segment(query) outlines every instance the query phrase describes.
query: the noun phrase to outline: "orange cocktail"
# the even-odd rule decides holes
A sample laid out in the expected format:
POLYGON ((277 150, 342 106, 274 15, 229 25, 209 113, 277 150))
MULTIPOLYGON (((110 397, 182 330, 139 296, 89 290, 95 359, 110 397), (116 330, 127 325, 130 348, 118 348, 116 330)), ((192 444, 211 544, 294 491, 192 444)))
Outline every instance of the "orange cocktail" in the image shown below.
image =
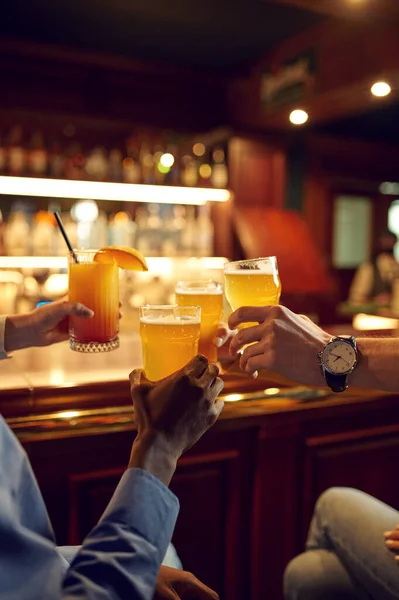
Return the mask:
POLYGON ((69 322, 70 348, 76 351, 93 353, 109 351, 119 347, 118 329, 119 325, 119 270, 116 262, 97 262, 99 251, 93 250, 75 250, 76 262, 71 252, 69 256, 69 301, 74 302, 79 302, 93 310, 94 316, 90 319, 84 319, 76 317, 71 317, 69 322))

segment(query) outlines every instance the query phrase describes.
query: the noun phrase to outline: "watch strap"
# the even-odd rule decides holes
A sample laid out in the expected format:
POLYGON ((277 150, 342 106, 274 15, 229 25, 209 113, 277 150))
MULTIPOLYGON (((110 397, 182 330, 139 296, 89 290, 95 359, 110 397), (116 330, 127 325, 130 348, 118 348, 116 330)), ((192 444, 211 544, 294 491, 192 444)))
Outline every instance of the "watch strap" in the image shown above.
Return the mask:
POLYGON ((323 365, 323 374, 325 378, 327 384, 334 393, 339 393, 345 391, 348 387, 348 375, 345 374, 341 375, 333 374, 326 370, 323 365))
MULTIPOLYGON (((348 388, 348 377, 350 373, 338 374, 334 374, 327 370, 323 364, 321 364, 322 368, 323 375, 328 386, 334 393, 338 393, 343 392, 348 388)), ((341 340, 349 344, 353 347, 355 351, 357 357, 357 345, 356 340, 354 336, 346 335, 342 335, 340 336, 336 336, 331 338, 329 343, 330 343, 336 340, 341 340)), ((357 360, 355 364, 356 366, 357 360)))

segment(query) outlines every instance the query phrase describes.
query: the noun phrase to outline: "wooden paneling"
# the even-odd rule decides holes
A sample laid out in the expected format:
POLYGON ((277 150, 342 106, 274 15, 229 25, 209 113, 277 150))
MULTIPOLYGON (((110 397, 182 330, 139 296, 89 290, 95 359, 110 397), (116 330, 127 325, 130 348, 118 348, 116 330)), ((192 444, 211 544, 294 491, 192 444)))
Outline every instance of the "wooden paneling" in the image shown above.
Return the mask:
POLYGON ((282 149, 262 141, 233 137, 229 144, 229 173, 230 179, 229 184, 234 194, 235 206, 265 206, 283 207, 285 190, 285 157, 282 149))
POLYGON ((317 245, 327 260, 327 264, 331 266, 332 254, 334 198, 340 195, 368 196, 373 202, 373 240, 381 230, 387 226, 388 209, 394 197, 380 196, 379 185, 384 181, 397 181, 397 165, 399 158, 399 147, 395 145, 336 138, 332 136, 314 136, 307 137, 307 168, 305 180, 303 206, 303 214, 317 245))
POLYGON ((290 559, 295 553, 298 543, 296 539, 297 524, 301 514, 298 499, 301 464, 300 455, 301 449, 298 443, 296 425, 281 426, 263 428, 259 431, 257 461, 253 503, 252 534, 252 599, 270 598, 276 600, 282 597, 282 580, 285 567, 290 559))
POLYGON ((170 67, 166 65, 150 64, 117 56, 109 56, 96 52, 82 52, 45 45, 2 39, 0 43, 0 74, 3 88, 8 92, 0 97, 0 109, 16 114, 23 112, 57 115, 64 117, 93 120, 98 119, 154 127, 173 127, 181 130, 202 131, 220 124, 224 113, 225 83, 223 77, 213 77, 205 73, 194 73, 188 69, 170 67))
MULTIPOLYGON (((232 81, 229 86, 228 105, 231 121, 237 126, 267 131, 280 130, 290 131, 292 127, 288 117, 292 109, 300 107, 308 111, 312 123, 323 123, 349 115, 373 109, 377 103, 381 106, 381 99, 374 98, 370 92, 370 87, 376 80, 387 79, 395 89, 399 80, 399 40, 396 23, 392 19, 384 23, 374 19, 358 22, 339 20, 328 21, 286 40, 278 46, 255 67, 249 76, 232 81), (261 77, 264 72, 278 73, 288 63, 296 58, 302 53, 314 51, 316 68, 314 74, 310 75, 315 85, 309 84, 299 100, 281 102, 272 107, 263 105, 261 98, 261 77)), ((395 94, 393 94, 382 102, 395 102, 395 94)))
POLYGON ((328 488, 334 486, 354 487, 370 494, 392 506, 399 509, 399 488, 388 474, 395 473, 399 454, 399 423, 361 430, 307 438, 306 443, 303 517, 304 521, 303 535, 305 535, 316 501, 320 494, 328 488))
MULTIPOLYGON (((348 391, 343 394, 309 401, 299 401, 286 398, 255 400, 227 404, 222 418, 180 461, 172 486, 180 500, 181 510, 175 532, 174 541, 184 566, 217 590, 222 600, 263 599, 281 600, 282 575, 287 562, 303 548, 303 541, 317 495, 332 485, 353 485, 399 507, 399 486, 392 475, 399 460, 399 405, 397 396, 368 391, 348 391)), ((119 432, 111 428, 111 413, 108 425, 98 418, 79 437, 74 434, 75 421, 69 423, 70 437, 65 437, 66 430, 53 429, 50 440, 37 421, 38 434, 35 439, 29 426, 28 435, 19 429, 49 511, 59 544, 79 543, 101 515, 127 463, 135 433, 131 422, 121 419, 119 432)), ((97 394, 94 387, 92 403, 97 394)), ((273 386, 280 385, 276 377, 273 386)), ((57 393, 53 391, 55 406, 57 393)))
POLYGON ((281 210, 273 208, 247 207, 238 207, 235 211, 235 225, 247 258, 253 258, 259 256, 277 256, 282 285, 286 293, 327 293, 333 290, 332 282, 327 269, 313 240, 312 235, 301 215, 295 211, 281 210))

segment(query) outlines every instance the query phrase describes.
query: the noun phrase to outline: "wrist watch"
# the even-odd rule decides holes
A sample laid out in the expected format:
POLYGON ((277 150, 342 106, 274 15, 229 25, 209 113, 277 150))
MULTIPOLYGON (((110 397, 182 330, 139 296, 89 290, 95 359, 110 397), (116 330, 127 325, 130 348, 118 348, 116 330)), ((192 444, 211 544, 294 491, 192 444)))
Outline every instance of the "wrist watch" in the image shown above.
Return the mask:
POLYGON ((348 387, 348 375, 353 372, 358 362, 358 352, 355 337, 345 335, 333 337, 329 341, 318 355, 323 374, 327 384, 333 392, 344 392, 348 387))

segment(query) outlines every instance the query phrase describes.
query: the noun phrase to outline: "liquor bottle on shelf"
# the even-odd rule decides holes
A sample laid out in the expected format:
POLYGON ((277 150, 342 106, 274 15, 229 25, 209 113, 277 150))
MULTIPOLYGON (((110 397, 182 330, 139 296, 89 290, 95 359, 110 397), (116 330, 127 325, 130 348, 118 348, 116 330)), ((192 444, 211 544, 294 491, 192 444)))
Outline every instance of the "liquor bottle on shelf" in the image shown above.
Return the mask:
POLYGON ((123 211, 116 213, 109 223, 109 228, 108 226, 110 245, 127 246, 134 247, 136 242, 136 234, 137 226, 133 221, 131 217, 128 213, 123 211))
POLYGON ((87 178, 91 180, 100 181, 106 181, 108 177, 108 163, 105 152, 104 148, 99 147, 95 147, 89 154, 86 160, 84 168, 87 178))
POLYGON ((123 169, 122 160, 122 153, 118 148, 114 148, 110 150, 108 160, 108 172, 109 180, 113 182, 121 182, 123 179, 122 173, 123 169))
POLYGON ((198 167, 196 159, 190 155, 185 155, 182 159, 183 169, 182 167, 181 178, 182 184, 185 186, 192 187, 196 186, 198 182, 199 173, 198 172, 198 167))
POLYGON ((86 179, 86 159, 83 153, 81 146, 78 142, 72 142, 69 146, 66 151, 65 168, 65 176, 67 179, 78 180, 82 180, 86 179))
POLYGON ((214 226, 210 214, 210 207, 208 203, 202 206, 199 206, 198 211, 199 212, 196 225, 197 229, 196 233, 197 247, 197 252, 198 256, 209 257, 213 255, 214 241, 214 226))
POLYGON ((17 203, 12 209, 8 219, 7 226, 5 230, 4 239, 6 251, 9 256, 25 256, 29 255, 31 250, 30 245, 30 229, 26 213, 22 206, 17 203))
POLYGON ((171 257, 178 255, 179 239, 178 233, 180 233, 176 226, 175 219, 171 207, 167 206, 163 210, 162 221, 163 225, 162 230, 162 241, 161 254, 162 256, 171 257))
POLYGON ((89 248, 101 248, 107 246, 109 243, 109 229, 107 216, 105 212, 101 210, 99 210, 97 218, 91 223, 89 238, 89 248))
POLYGON ((212 155, 213 161, 213 165, 211 178, 211 182, 214 188, 223 188, 227 187, 228 183, 228 171, 226 163, 226 155, 225 150, 221 147, 216 147, 213 151, 212 155))
POLYGON ((160 209, 158 204, 150 203, 147 208, 148 213, 147 226, 147 230, 146 234, 148 239, 148 243, 150 250, 150 255, 155 256, 159 256, 161 253, 161 246, 162 222, 160 218, 160 209))
POLYGON ((4 222, 3 215, 2 211, 0 209, 0 256, 4 256, 6 254, 5 237, 6 223, 4 222))
POLYGON ((165 175, 167 170, 164 166, 161 161, 163 156, 165 152, 164 147, 160 142, 154 146, 154 152, 153 156, 154 162, 154 172, 155 184, 159 185, 163 185, 165 182, 165 175))
POLYGON ((0 175, 4 175, 6 173, 7 161, 7 153, 6 151, 4 138, 0 133, 0 175))
POLYGON ((176 157, 177 157, 177 146, 173 143, 168 142, 165 152, 161 159, 161 160, 166 168, 165 171, 165 185, 172 185, 177 178, 178 168, 176 157))
POLYGON ((65 175, 65 158, 62 152, 60 144, 56 140, 51 143, 49 156, 48 167, 49 177, 56 179, 62 179, 65 175))
POLYGON ((142 183, 142 173, 141 166, 139 160, 139 154, 137 142, 134 136, 130 136, 126 143, 126 155, 123 161, 123 181, 126 183, 130 183, 137 184, 142 183))
POLYGON ((136 234, 136 247, 140 252, 146 256, 150 251, 149 241, 147 236, 148 222, 148 215, 146 206, 142 205, 137 207, 135 214, 136 234))
POLYGON ((203 162, 199 167, 199 179, 198 184, 203 187, 210 187, 210 179, 212 175, 212 168, 208 162, 203 162))
POLYGON ((181 254, 184 256, 196 256, 196 247, 197 231, 195 213, 195 206, 187 206, 186 209, 185 225, 182 231, 181 240, 181 254))
POLYGON ((31 233, 32 245, 32 251, 34 256, 51 256, 53 250, 54 230, 55 223, 53 214, 46 211, 39 211, 34 215, 31 233))
POLYGON ((8 157, 7 170, 8 174, 12 176, 20 176, 24 174, 26 167, 26 152, 23 143, 23 131, 21 125, 16 125, 11 128, 8 142, 6 150, 7 156, 8 157))
POLYGON ((153 153, 152 155, 150 144, 148 140, 144 139, 140 145, 139 156, 139 161, 141 166, 142 172, 143 184, 155 184, 155 175, 154 171, 155 163, 153 153))
POLYGON ((30 143, 30 149, 27 155, 27 170, 30 175, 37 177, 43 177, 46 175, 48 164, 48 154, 41 131, 38 130, 33 133, 30 143))

